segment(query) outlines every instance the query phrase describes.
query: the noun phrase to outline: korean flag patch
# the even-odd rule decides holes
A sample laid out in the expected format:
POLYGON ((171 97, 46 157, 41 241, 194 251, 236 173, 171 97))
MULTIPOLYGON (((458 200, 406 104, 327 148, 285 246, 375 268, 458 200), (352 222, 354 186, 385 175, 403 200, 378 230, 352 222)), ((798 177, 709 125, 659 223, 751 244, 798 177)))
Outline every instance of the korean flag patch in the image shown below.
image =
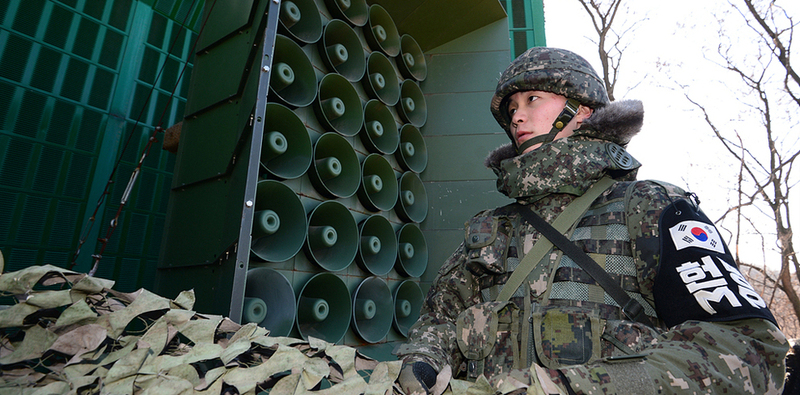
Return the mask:
POLYGON ((670 235, 677 251, 690 247, 696 247, 725 254, 724 246, 718 232, 712 225, 702 222, 694 220, 687 220, 679 223, 669 229, 670 235))

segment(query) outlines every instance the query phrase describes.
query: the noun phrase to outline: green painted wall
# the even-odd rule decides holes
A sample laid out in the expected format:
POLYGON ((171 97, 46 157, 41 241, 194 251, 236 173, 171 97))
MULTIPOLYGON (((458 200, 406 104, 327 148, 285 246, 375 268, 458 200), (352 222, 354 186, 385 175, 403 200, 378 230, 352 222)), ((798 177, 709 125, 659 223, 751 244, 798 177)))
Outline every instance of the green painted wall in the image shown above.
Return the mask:
POLYGON ((430 252, 428 270, 421 279, 421 286, 426 290, 441 265, 463 240, 465 222, 478 211, 506 203, 507 199, 496 191, 494 173, 483 166, 483 160, 490 150, 507 142, 506 134, 498 127, 489 110, 489 102, 496 86, 497 79, 510 61, 507 20, 503 19, 427 52, 429 58, 429 77, 422 85, 427 97, 429 117, 423 132, 429 153, 429 166, 422 176, 429 198, 429 214, 423 225, 430 252))
POLYGON ((422 177, 430 198, 429 216, 423 224, 423 229, 431 251, 428 269, 421 279, 421 287, 427 291, 438 269, 463 240, 465 222, 479 211, 512 202, 497 191, 494 173, 483 165, 483 160, 491 150, 508 142, 508 138, 499 127, 489 111, 489 103, 500 75, 512 59, 530 47, 545 45, 543 6, 542 1, 502 0, 501 3, 508 14, 507 18, 465 35, 426 52, 429 57, 429 79, 422 84, 427 96, 429 115, 424 134, 429 150, 429 167, 422 177))

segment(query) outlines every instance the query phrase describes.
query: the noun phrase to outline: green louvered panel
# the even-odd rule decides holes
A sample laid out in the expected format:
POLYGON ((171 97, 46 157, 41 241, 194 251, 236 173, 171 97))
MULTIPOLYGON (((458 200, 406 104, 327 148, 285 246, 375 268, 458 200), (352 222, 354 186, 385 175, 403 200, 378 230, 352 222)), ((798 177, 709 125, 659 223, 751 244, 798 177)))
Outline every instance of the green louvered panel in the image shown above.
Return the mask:
POLYGON ((111 92, 110 88, 112 88, 116 81, 116 74, 101 68, 97 68, 92 79, 91 88, 88 100, 89 105, 104 110, 108 109, 111 92))
POLYGON ((107 30, 106 33, 99 59, 100 64, 113 69, 116 69, 120 60, 121 51, 123 47, 125 36, 117 32, 111 30, 107 30))
POLYGON ((14 231, 16 234, 15 241, 20 244, 37 246, 41 245, 44 231, 48 218, 40 214, 47 211, 50 200, 44 197, 40 197, 29 195, 25 197, 21 207, 22 213, 22 218, 18 225, 14 231))
MULTIPOLYGON (((160 64, 160 53, 151 47, 145 47, 142 59, 141 60, 141 65, 139 74, 139 78, 143 83, 152 85, 156 79, 160 64)), ((134 106, 134 108, 140 108, 143 106, 134 106)))
POLYGON ((81 102, 83 97, 85 85, 89 70, 89 65, 80 59, 74 58, 69 59, 66 72, 71 77, 64 81, 61 87, 60 94, 63 97, 79 102, 81 102))
POLYGON ((136 196, 135 208, 138 210, 151 211, 154 203, 155 193, 155 182, 158 176, 155 172, 144 172, 139 176, 138 185, 138 190, 136 196))
POLYGON ((10 236, 11 224, 16 211, 15 210, 19 197, 16 193, 8 191, 0 190, 0 240, 8 240, 10 236))
POLYGON ((63 195, 68 197, 81 198, 85 196, 90 182, 91 171, 94 165, 94 157, 75 152, 69 155, 69 165, 68 165, 66 182, 63 189, 63 195))
POLYGON ((501 2, 506 10, 508 15, 509 25, 509 35, 512 53, 512 58, 515 58, 529 48, 536 46, 545 46, 545 39, 543 5, 543 0, 503 0, 501 2))
POLYGON ((75 144, 76 149, 91 153, 96 152, 100 139, 97 138, 102 135, 105 129, 107 120, 107 115, 88 108, 79 109, 81 119, 81 123, 75 144))
POLYGON ((151 279, 156 277, 156 275, 158 264, 158 259, 154 258, 147 261, 144 267, 144 270, 140 273, 142 273, 141 277, 147 279, 151 279))
MULTIPOLYGON (((119 166, 101 223, 100 236, 106 235, 110 223, 115 217, 130 178, 148 144, 155 126, 160 125, 165 129, 182 120, 186 91, 185 82, 191 74, 191 50, 197 35, 193 32, 181 28, 180 23, 186 18, 190 27, 200 15, 202 2, 182 1, 154 1, 154 11, 142 20, 149 26, 138 54, 137 63, 141 65, 132 74, 130 103, 122 140, 118 149, 119 166), (170 97, 173 90, 176 96, 170 97)), ((151 287, 154 276, 142 275, 149 262, 155 262, 160 249, 164 218, 174 163, 174 155, 161 149, 163 135, 158 135, 143 163, 135 185, 131 191, 113 236, 109 239, 101 264, 114 266, 113 277, 117 282, 117 289, 129 291, 142 287, 151 287)))
POLYGON ((4 20, 9 6, 10 4, 11 3, 7 1, 4 1, 0 2, 0 20, 4 20))
POLYGON ((64 161, 65 151, 51 146, 42 146, 36 164, 35 173, 32 188, 35 191, 50 194, 54 194, 60 177, 61 169, 67 169, 63 162, 64 161))
POLYGON ((61 265, 65 261, 70 259, 70 253, 65 251, 55 251, 49 250, 44 252, 43 256, 41 258, 42 264, 49 265, 61 265))
POLYGON ((50 22, 48 23, 43 41, 56 47, 62 50, 66 48, 68 34, 64 34, 71 30, 75 24, 74 23, 77 19, 75 14, 67 8, 61 7, 53 7, 52 13, 50 17, 50 22))
POLYGON ((49 233, 47 241, 48 246, 66 250, 71 249, 77 240, 77 236, 72 226, 78 221, 81 208, 80 203, 72 201, 57 200, 55 214, 52 219, 52 229, 49 233))
POLYGON ((38 257, 39 253, 38 249, 18 248, 14 248, 10 254, 6 255, 4 271, 10 272, 22 269, 30 265, 26 264, 26 262, 39 261, 38 257))
POLYGON ((0 57, 0 77, 16 82, 21 82, 26 69, 29 56, 33 45, 31 41, 16 35, 3 31, 3 37, 5 50, 2 57, 0 57))
POLYGON ((40 47, 40 49, 37 61, 33 71, 31 82, 31 86, 48 92, 52 91, 55 85, 62 59, 64 58, 63 54, 56 50, 45 47, 40 47))
POLYGON ((32 91, 26 91, 24 95, 22 103, 23 111, 17 115, 17 121, 15 125, 15 133, 27 137, 36 138, 42 123, 47 97, 45 95, 32 91))
POLYGON ((45 136, 46 141, 61 146, 67 145, 70 134, 73 130, 73 124, 75 121, 76 106, 74 104, 63 101, 56 101, 56 102, 52 110, 52 115, 50 123, 45 136))
MULTIPOLYGON (((16 89, 14 85, 8 84, 0 81, 0 129, 5 129, 8 127, 4 125, 5 120, 9 119, 8 115, 11 110, 12 112, 12 105, 14 101, 14 97, 16 89)), ((0 60, 0 64, 3 62, 0 60)))
POLYGON ((140 288, 140 284, 141 282, 139 274, 140 266, 146 264, 146 260, 144 263, 138 259, 125 258, 120 261, 115 278, 119 279, 115 285, 115 289, 132 291, 140 288))
MULTIPOLYGON (((38 264, 68 266, 85 226, 118 159, 122 161, 112 187, 83 246, 77 270, 87 271, 92 265, 91 255, 101 251, 97 238, 104 237, 110 222, 116 215, 123 192, 154 127, 160 123, 165 128, 181 121, 185 104, 191 65, 184 69, 197 33, 179 26, 200 26, 203 0, 1 0, 0 5, 0 243, 8 271, 38 264), (134 137, 122 154, 130 132, 134 137), (174 88, 177 97, 169 100, 174 88)), ((109 244, 97 275, 116 280, 125 291, 150 286, 155 269, 175 156, 162 150, 160 141, 153 146, 109 244)))
POLYGON ((91 59, 97 44, 96 38, 98 38, 100 28, 100 24, 88 18, 81 18, 79 25, 76 40, 72 50, 73 53, 79 56, 87 59, 91 59))
MULTIPOLYGON (((151 234, 151 238, 160 238, 163 233, 165 220, 165 217, 161 216, 156 216, 151 223, 152 226, 150 230, 151 234)), ((147 255, 152 256, 158 257, 160 250, 160 243, 154 243, 152 242, 147 244, 147 255)), ((148 261, 148 268, 146 269, 147 273, 152 271, 151 276, 147 276, 146 278, 154 278, 156 270, 156 266, 149 267, 150 262, 151 263, 157 264, 158 258, 154 258, 149 260, 148 261)))
POLYGON ((76 152, 68 154, 68 160, 69 164, 67 168, 67 176, 62 193, 64 197, 82 198, 86 196, 86 192, 88 188, 90 180, 92 168, 94 167, 94 157, 76 152))
POLYGON ((20 139, 11 139, 7 145, 6 151, 3 156, 3 162, 0 168, 0 185, 17 189, 26 187, 26 181, 29 175, 27 171, 27 166, 31 159, 33 148, 33 143, 20 139))
POLYGON ((43 0, 30 0, 24 2, 19 5, 19 10, 16 14, 13 24, 13 29, 18 32, 30 36, 34 35, 39 24, 39 18, 44 16, 44 7, 47 1, 43 0))
POLYGON ((126 254, 139 255, 146 251, 145 248, 145 243, 149 219, 145 214, 133 213, 127 218, 128 222, 125 224, 126 228, 124 244, 124 251, 126 254))

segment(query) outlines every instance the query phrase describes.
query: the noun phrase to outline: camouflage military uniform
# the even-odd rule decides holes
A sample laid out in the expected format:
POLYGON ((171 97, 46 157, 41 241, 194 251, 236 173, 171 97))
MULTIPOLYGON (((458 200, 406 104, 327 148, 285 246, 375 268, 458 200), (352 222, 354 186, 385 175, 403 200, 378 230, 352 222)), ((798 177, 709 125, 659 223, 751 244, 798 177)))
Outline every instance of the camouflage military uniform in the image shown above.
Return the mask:
MULTIPOLYGON (((539 364, 563 393, 589 394, 638 393, 780 393, 784 375, 783 359, 789 344, 767 314, 743 314, 711 319, 682 321, 680 310, 670 304, 669 289, 699 284, 666 283, 660 260, 665 230, 658 227, 666 208, 679 200, 694 205, 690 197, 676 186, 650 181, 635 181, 637 162, 632 166, 621 166, 608 149, 624 145, 640 129, 643 111, 638 101, 623 101, 601 106, 572 137, 557 140, 518 157, 512 145, 501 147, 487 157, 487 165, 498 174, 498 190, 550 222, 571 202, 605 174, 617 181, 595 201, 567 235, 614 278, 630 296, 642 303, 654 326, 623 319, 618 304, 581 268, 555 248, 545 255, 507 303, 494 301, 510 275, 541 235, 512 210, 494 209, 479 213, 467 223, 465 240, 440 269, 423 306, 420 319, 410 330, 408 341, 395 352, 407 361, 425 361, 437 371, 449 365, 456 376, 473 380, 482 375, 496 386, 513 381, 518 386, 530 385, 530 364, 539 364)), ((678 267, 702 276, 701 263, 688 262, 678 267)), ((725 302, 720 293, 708 307, 725 302)), ((761 297, 751 295, 755 306, 761 297)))

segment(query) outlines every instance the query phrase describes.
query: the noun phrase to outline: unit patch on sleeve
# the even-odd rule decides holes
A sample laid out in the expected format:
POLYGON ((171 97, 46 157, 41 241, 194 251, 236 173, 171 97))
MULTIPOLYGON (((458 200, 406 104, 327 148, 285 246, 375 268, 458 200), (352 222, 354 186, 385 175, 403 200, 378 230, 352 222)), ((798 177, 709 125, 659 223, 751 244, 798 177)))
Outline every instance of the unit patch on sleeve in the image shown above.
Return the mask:
POLYGON ((654 286, 654 294, 658 315, 670 327, 688 320, 715 321, 729 321, 747 318, 762 318, 776 322, 762 298, 742 275, 712 222, 696 207, 686 200, 678 200, 664 210, 659 225, 661 237, 661 256, 659 270, 654 286))

